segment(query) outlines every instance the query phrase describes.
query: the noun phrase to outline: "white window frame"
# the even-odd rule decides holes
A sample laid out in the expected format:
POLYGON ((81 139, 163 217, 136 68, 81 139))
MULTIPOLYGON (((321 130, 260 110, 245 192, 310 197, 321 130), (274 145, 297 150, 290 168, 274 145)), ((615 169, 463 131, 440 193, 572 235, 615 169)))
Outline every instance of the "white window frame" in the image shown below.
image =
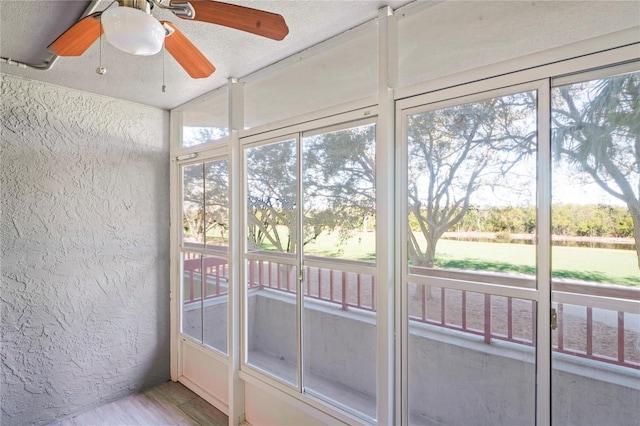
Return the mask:
MULTIPOLYGON (((544 304, 540 296, 548 284, 543 275, 539 274, 537 288, 521 288, 507 286, 509 278, 493 280, 487 283, 486 274, 466 272, 457 277, 444 273, 442 277, 435 275, 431 276, 415 275, 410 272, 409 262, 405 261, 400 266, 398 275, 400 291, 400 310, 402 314, 401 335, 403 356, 401 369, 402 379, 402 424, 408 424, 409 415, 408 406, 409 395, 408 376, 409 342, 408 282, 452 289, 509 297, 536 302, 539 312, 544 304)), ((447 91, 398 103, 397 124, 401 136, 398 140, 401 150, 397 172, 401 172, 397 178, 400 183, 397 191, 398 199, 396 203, 400 208, 398 227, 401 241, 399 250, 401 259, 408 259, 407 222, 408 209, 407 205, 408 193, 407 189, 408 183, 407 177, 408 163, 407 153, 408 147, 408 117, 418 113, 440 109, 528 91, 537 91, 538 106, 544 104, 544 94, 548 86, 547 79, 518 85, 495 88, 488 86, 482 91, 464 96, 458 96, 447 91), (422 104, 416 104, 420 101, 427 101, 422 104)), ((549 132, 546 132, 538 109, 537 112, 537 150, 538 164, 536 188, 539 197, 546 192, 543 188, 548 184, 548 176, 541 176, 540 165, 550 143, 549 132)), ((537 329, 537 351, 547 349, 539 343, 550 339, 550 329, 537 329)), ((549 251, 536 244, 538 266, 548 257, 549 251)), ((537 217, 537 228, 543 227, 548 221, 548 214, 539 209, 537 217)), ((537 382, 541 382, 539 376, 537 382)))
MULTIPOLYGON (((225 363, 228 357, 229 334, 227 329, 227 353, 222 352, 216 348, 208 345, 204 342, 204 314, 202 317, 202 325, 203 337, 201 342, 190 336, 182 332, 182 321, 184 310, 184 302, 183 298, 184 294, 182 286, 183 272, 183 266, 182 255, 187 252, 192 253, 197 253, 203 258, 207 256, 213 256, 226 259, 229 271, 231 270, 231 257, 228 245, 226 252, 206 248, 206 244, 202 247, 193 247, 185 246, 184 241, 184 234, 183 227, 180 227, 179 247, 180 271, 180 293, 179 297, 180 301, 179 322, 179 338, 183 340, 189 340, 193 343, 202 347, 216 356, 224 358, 225 363)), ((230 157, 221 149, 216 149, 214 153, 210 153, 207 157, 191 159, 186 160, 178 163, 179 175, 183 183, 184 168, 193 165, 205 165, 210 162, 221 161, 227 161, 228 167, 230 167, 230 157)), ((179 188, 180 200, 183 200, 183 185, 179 188)), ((180 217, 180 223, 183 224, 183 211, 181 208, 180 217)), ((229 200, 231 191, 229 187, 227 195, 229 200)), ((204 176, 205 181, 207 176, 204 176)))
MULTIPOLYGON (((397 59, 393 54, 398 52, 393 40, 396 22, 386 9, 379 12, 381 50, 379 91, 378 96, 334 107, 243 131, 242 118, 242 89, 237 80, 231 79, 228 86, 219 90, 229 90, 229 137, 213 143, 181 148, 181 109, 187 108, 194 100, 171 112, 171 165, 170 169, 171 219, 170 271, 171 279, 171 379, 178 380, 181 375, 179 322, 181 305, 180 289, 181 273, 179 264, 181 219, 180 166, 190 161, 187 155, 197 155, 197 161, 204 161, 218 154, 228 156, 230 169, 230 208, 231 216, 244 210, 240 182, 242 143, 304 130, 311 123, 336 123, 337 117, 377 115, 379 120, 376 135, 376 164, 379 229, 377 248, 378 292, 378 424, 399 424, 403 413, 401 397, 404 393, 401 364, 406 352, 399 343, 403 333, 402 320, 401 282, 398 271, 403 271, 400 250, 394 252, 389 241, 394 241, 396 247, 402 247, 402 233, 399 225, 404 217, 393 209, 393 201, 403 200, 401 196, 394 193, 401 155, 400 110, 439 98, 436 94, 447 91, 441 100, 534 81, 553 78, 554 85, 563 76, 580 73, 583 77, 586 70, 638 59, 640 43, 636 42, 620 47, 557 62, 551 62, 594 51, 619 43, 608 37, 589 45, 583 41, 577 54, 570 45, 562 49, 562 55, 533 55, 407 87, 396 88, 397 59), (380 235, 388 235, 384 241, 380 235), (383 278, 391 281, 383 284, 383 278)), ((229 255, 234 289, 229 296, 229 357, 222 357, 215 351, 207 351, 229 367, 229 414, 232 425, 242 421, 244 413, 244 381, 266 391, 280 391, 284 402, 327 423, 343 422, 351 424, 366 424, 362 420, 306 395, 301 395, 278 382, 243 365, 241 361, 242 329, 239 324, 244 311, 241 306, 238 287, 242 287, 244 268, 240 260, 244 252, 240 236, 243 226, 232 216, 229 255)), ((537 425, 550 424, 550 384, 548 379, 538 382, 537 425)), ((548 326, 549 317, 538 314, 538 321, 548 326)), ((551 369, 543 360, 538 360, 538 369, 551 369)), ((540 126, 539 131, 548 131, 549 123, 543 123, 547 130, 540 126)), ((551 303, 544 297, 537 303, 551 303)), ((407 422, 406 413, 402 421, 407 422)))
MULTIPOLYGON (((552 86, 577 81, 582 81, 635 69, 640 66, 637 55, 638 43, 627 46, 487 79, 481 79, 471 82, 457 81, 452 77, 442 80, 446 87, 411 97, 408 93, 403 92, 404 99, 396 99, 396 143, 398 147, 395 171, 399 188, 396 193, 396 204, 400 206, 396 222, 396 238, 400 241, 396 261, 396 317, 400 313, 401 317, 396 326, 396 333, 401 336, 400 355, 396 360, 396 373, 401 383, 396 387, 396 406, 403 426, 408 424, 408 388, 406 367, 408 363, 408 306, 405 285, 410 276, 405 264, 407 243, 406 238, 407 197, 406 166, 406 117, 419 111, 466 103, 492 96, 534 89, 538 90, 537 215, 537 230, 550 229, 551 223, 550 216, 551 188, 550 94, 552 86)), ((538 232, 536 272, 537 288, 531 292, 469 282, 460 282, 448 287, 485 292, 537 301, 536 348, 536 425, 549 425, 551 421, 551 332, 550 325, 551 293, 550 232, 538 232)), ((438 285, 437 279, 432 285, 438 285)))
MULTIPOLYGON (((351 424, 374 424, 375 420, 352 411, 347 407, 342 408, 315 397, 312 392, 304 392, 303 371, 303 324, 302 317, 304 306, 304 298, 301 286, 302 282, 297 280, 296 328, 297 332, 297 358, 298 380, 297 387, 273 377, 256 366, 247 363, 247 310, 246 260, 250 259, 275 261, 298 268, 317 264, 312 260, 303 261, 302 234, 298 228, 297 237, 298 248, 295 258, 284 258, 278 253, 247 253, 246 224, 246 149, 289 140, 296 140, 297 152, 297 199, 302 200, 302 185, 300 181, 302 168, 301 158, 302 138, 306 136, 334 131, 364 124, 378 122, 377 107, 369 106, 363 108, 355 108, 324 118, 307 121, 294 125, 262 133, 258 132, 240 139, 242 155, 242 171, 240 197, 243 204, 241 218, 241 236, 242 244, 241 251, 242 265, 241 278, 242 306, 241 349, 242 359, 240 367, 240 378, 253 383, 271 386, 301 402, 323 411, 334 418, 333 423, 336 419, 351 424)), ((376 263, 371 266, 378 272, 381 256, 392 256, 393 251, 391 247, 382 254, 377 253, 376 263)), ((381 350, 387 351, 388 343, 377 341, 378 350, 377 359, 381 350)), ((377 212, 394 206, 382 206, 377 201, 376 206, 377 212)), ((297 214, 299 228, 302 220, 302 209, 298 209, 297 214)), ((378 142, 376 136, 376 172, 378 172, 378 142)), ((378 228, 375 236, 378 241, 382 238, 378 228)), ((381 280, 376 279, 376 286, 380 286, 381 280)), ((379 185, 376 179, 376 194, 379 185)), ((380 388, 376 392, 380 395, 380 388)), ((377 290, 376 295, 381 292, 377 290)))

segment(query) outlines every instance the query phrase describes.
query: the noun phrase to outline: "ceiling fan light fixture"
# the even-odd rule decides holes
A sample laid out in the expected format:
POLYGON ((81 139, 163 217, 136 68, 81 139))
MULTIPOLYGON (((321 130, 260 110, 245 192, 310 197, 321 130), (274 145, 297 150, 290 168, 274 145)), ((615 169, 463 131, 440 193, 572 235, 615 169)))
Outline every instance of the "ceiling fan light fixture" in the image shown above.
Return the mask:
POLYGON ((159 21, 149 14, 145 12, 131 7, 123 6, 119 6, 108 9, 102 13, 101 19, 105 37, 110 44, 120 50, 134 55, 147 56, 157 54, 162 48, 166 33, 159 21))

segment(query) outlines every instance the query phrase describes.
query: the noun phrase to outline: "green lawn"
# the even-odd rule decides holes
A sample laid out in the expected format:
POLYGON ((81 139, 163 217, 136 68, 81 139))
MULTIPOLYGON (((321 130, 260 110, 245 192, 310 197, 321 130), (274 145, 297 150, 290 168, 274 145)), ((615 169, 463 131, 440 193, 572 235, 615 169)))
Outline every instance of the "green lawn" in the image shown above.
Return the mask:
POLYGON ((362 233, 361 231, 342 243, 337 233, 323 233, 313 242, 307 244, 304 249, 306 254, 312 255, 332 257, 339 257, 344 259, 375 261, 375 249, 376 245, 374 232, 370 232, 362 233))
MULTIPOLYGON (((640 274, 637 264, 636 251, 595 248, 569 247, 559 247, 552 247, 552 268, 554 276, 625 285, 640 285, 640 274)), ((535 249, 533 245, 442 240, 438 242, 436 262, 439 266, 448 267, 464 267, 470 269, 519 272, 531 274, 535 273, 535 249)))
MULTIPOLYGON (((640 272, 637 265, 636 251, 595 248, 567 247, 553 247, 552 252, 552 263, 554 276, 625 285, 640 286, 640 272)), ((449 240, 438 241, 437 250, 436 265, 440 267, 479 270, 487 270, 535 274, 535 247, 531 245, 504 243, 476 242, 449 240)), ((315 242, 309 244, 304 248, 307 254, 358 260, 375 260, 375 233, 359 233, 341 244, 337 234, 321 234, 315 242)))

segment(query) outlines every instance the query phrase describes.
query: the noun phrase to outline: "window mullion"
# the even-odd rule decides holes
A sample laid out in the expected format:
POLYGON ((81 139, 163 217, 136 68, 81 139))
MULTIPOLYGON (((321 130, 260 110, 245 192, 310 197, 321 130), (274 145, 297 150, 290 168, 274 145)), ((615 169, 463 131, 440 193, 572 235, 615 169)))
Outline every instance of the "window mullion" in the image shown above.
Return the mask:
POLYGON ((551 346, 550 312, 551 308, 551 286, 550 282, 551 266, 551 167, 550 106, 550 80, 545 80, 538 91, 538 154, 537 175, 538 182, 537 207, 537 263, 536 267, 538 298, 537 309, 536 376, 536 426, 549 425, 551 421, 551 346))
POLYGON ((304 331, 303 326, 303 311, 304 307, 303 286, 304 277, 303 260, 303 230, 304 210, 303 189, 302 178, 303 174, 302 139, 300 132, 296 137, 296 155, 297 159, 296 176, 297 183, 296 188, 297 207, 296 214, 296 244, 297 248, 296 253, 297 264, 296 297, 296 315, 297 345, 298 389, 301 394, 304 390, 304 383, 303 364, 304 360, 303 335, 304 331))
MULTIPOLYGON (((200 298, 201 312, 200 318, 201 320, 201 330, 200 343, 204 345, 205 319, 205 313, 204 315, 205 303, 206 274, 205 267, 205 255, 200 252, 201 290, 200 298)), ((206 177, 205 173, 206 169, 204 161, 202 164, 202 206, 201 204, 202 212, 202 228, 203 248, 206 248, 206 242, 207 240, 206 231, 206 177)))

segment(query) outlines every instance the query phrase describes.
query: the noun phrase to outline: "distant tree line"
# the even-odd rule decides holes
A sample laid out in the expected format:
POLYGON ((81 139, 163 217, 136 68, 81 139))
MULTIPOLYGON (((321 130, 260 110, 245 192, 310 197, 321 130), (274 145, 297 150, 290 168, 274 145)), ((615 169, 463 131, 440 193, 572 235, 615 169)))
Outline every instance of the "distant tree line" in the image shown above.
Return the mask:
POLYGON ((583 205, 561 204, 552 206, 552 233, 556 235, 574 236, 621 237, 627 237, 632 238, 634 235, 634 222, 628 208, 619 206, 597 205, 583 205))
MULTIPOLYGON (((634 231, 633 219, 628 208, 620 206, 599 205, 554 204, 552 208, 552 235, 575 236, 632 238, 634 231)), ((477 207, 471 206, 460 221, 450 228, 449 232, 479 232, 525 234, 534 234, 536 226, 536 212, 535 207, 477 207)), ((419 225, 412 215, 410 221, 411 230, 415 232, 420 231, 419 225)))

